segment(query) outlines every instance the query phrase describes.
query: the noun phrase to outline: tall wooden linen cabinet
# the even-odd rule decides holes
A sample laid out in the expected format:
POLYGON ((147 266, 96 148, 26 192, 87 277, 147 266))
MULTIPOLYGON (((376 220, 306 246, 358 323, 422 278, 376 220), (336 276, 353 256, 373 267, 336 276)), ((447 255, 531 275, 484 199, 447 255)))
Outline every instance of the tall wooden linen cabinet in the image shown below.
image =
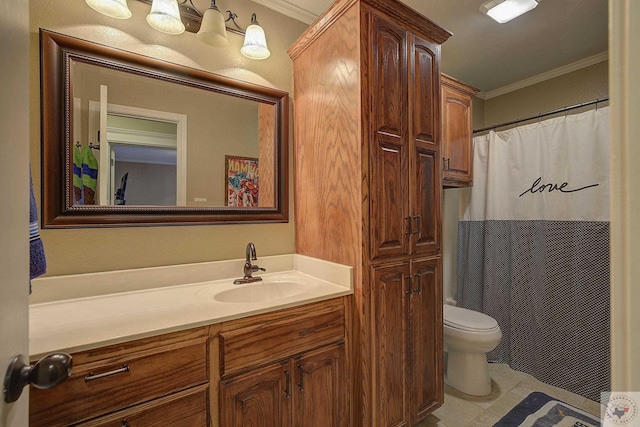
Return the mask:
POLYGON ((347 337, 350 386, 350 418, 344 425, 367 426, 412 426, 443 403, 441 212, 442 178, 440 136, 440 46, 451 34, 397 0, 337 0, 289 49, 294 71, 294 124, 296 253, 354 266, 354 293, 347 337))

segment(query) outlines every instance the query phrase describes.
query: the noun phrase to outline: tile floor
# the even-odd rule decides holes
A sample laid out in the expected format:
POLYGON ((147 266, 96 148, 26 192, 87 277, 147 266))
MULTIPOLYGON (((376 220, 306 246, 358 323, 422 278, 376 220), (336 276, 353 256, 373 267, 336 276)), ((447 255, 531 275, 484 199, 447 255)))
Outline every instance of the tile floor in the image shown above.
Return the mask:
POLYGON ((443 406, 436 410, 423 421, 413 427, 490 427, 533 391, 539 391, 600 417, 600 404, 565 390, 540 382, 528 374, 512 370, 508 365, 500 364, 489 364, 492 381, 492 394, 484 397, 478 397, 467 395, 445 385, 445 397, 443 406))

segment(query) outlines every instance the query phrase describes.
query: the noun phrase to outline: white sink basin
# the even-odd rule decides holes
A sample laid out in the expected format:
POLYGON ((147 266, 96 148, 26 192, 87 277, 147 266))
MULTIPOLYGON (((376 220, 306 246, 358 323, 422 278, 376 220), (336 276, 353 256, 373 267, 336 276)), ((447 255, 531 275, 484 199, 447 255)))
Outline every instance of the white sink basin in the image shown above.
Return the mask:
POLYGON ((257 282, 249 284, 241 284, 234 288, 220 292, 214 295, 213 299, 219 302, 234 303, 255 303, 266 302, 286 298, 300 294, 306 291, 307 287, 299 282, 285 281, 266 281, 262 282, 257 282))

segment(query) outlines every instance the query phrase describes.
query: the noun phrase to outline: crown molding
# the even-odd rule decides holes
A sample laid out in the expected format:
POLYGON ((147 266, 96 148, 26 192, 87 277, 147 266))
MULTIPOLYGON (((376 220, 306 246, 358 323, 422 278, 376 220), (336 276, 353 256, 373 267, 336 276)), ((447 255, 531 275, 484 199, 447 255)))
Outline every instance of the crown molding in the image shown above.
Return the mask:
POLYGON ((549 71, 490 91, 478 93, 478 97, 484 100, 490 99, 514 91, 566 74, 597 64, 604 61, 608 60, 608 52, 604 52, 549 71))
POLYGON ((275 11, 309 25, 313 23, 318 17, 317 15, 283 0, 251 0, 255 3, 262 5, 275 11))

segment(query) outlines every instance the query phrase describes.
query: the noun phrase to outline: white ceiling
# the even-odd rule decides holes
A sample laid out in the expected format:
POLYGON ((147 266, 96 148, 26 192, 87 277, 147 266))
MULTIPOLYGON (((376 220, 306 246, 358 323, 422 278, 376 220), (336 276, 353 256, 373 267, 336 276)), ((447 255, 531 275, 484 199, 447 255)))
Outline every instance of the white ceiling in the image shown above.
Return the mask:
MULTIPOLYGON (((519 83, 534 82, 537 75, 550 76, 605 60, 608 49, 608 0, 542 0, 535 9, 505 24, 499 24, 479 11, 480 5, 487 0, 400 0, 454 34, 442 47, 442 71, 482 90, 485 95, 498 94, 519 83)), ((254 1, 309 24, 332 4, 332 0, 254 0, 254 1)))

